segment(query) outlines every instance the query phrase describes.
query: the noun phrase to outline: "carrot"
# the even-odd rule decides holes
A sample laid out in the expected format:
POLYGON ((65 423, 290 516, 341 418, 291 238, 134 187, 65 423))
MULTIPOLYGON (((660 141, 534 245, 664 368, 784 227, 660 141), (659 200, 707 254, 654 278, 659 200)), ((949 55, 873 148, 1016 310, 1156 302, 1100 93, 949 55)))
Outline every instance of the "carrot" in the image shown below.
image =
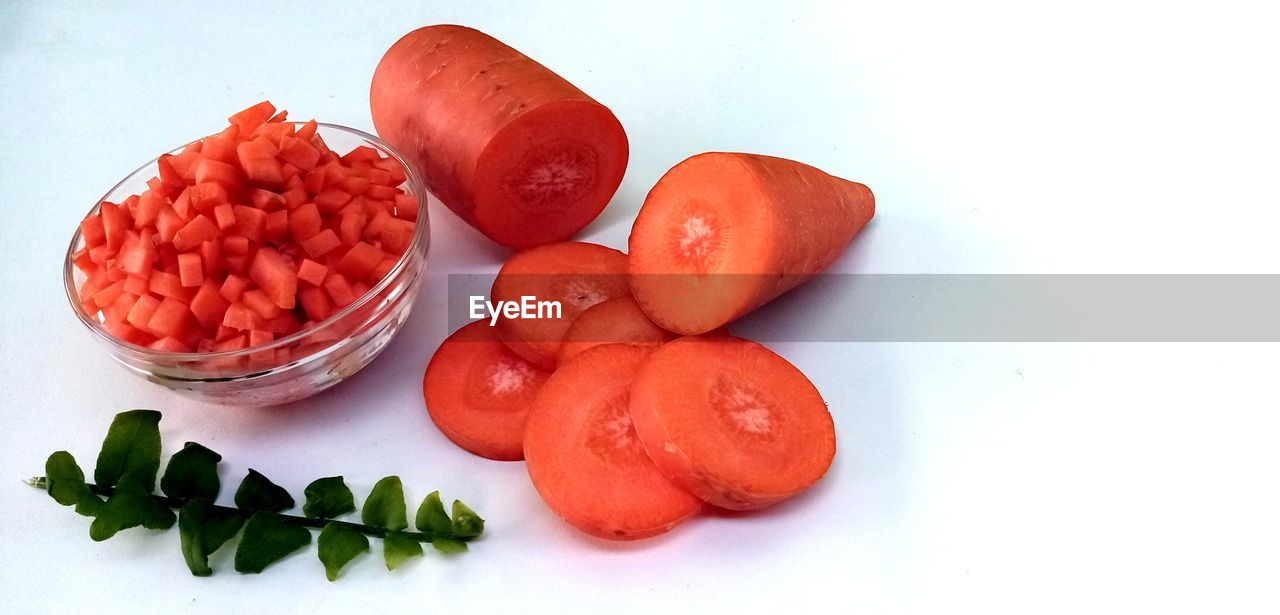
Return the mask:
POLYGON ((519 249, 565 240, 595 219, 617 190, 626 168, 629 148, 624 130, 611 111, 544 66, 486 34, 462 26, 438 25, 417 29, 397 41, 382 58, 372 80, 370 102, 376 132, 408 157, 435 195, 456 214, 498 244, 519 249))
POLYGON ((668 478, 713 505, 733 509, 753 509, 768 506, 805 490, 825 475, 835 454, 836 440, 832 418, 818 391, 802 373, 783 358, 757 343, 726 335, 680 338, 661 347, 642 365, 631 387, 630 412, 638 435, 650 457, 668 478))
POLYGON ((563 363, 573 356, 594 346, 610 343, 629 343, 644 344, 656 347, 676 336, 658 326, 648 319, 632 297, 625 295, 602 302, 583 311, 572 323, 566 332, 560 345, 558 362, 563 363))
POLYGON ((627 294, 627 255, 611 248, 583 242, 566 242, 539 247, 516 254, 504 264, 494 281, 490 294, 492 302, 520 302, 523 297, 532 297, 537 301, 557 301, 560 305, 560 317, 520 318, 516 319, 504 318, 498 320, 498 335, 515 352, 529 361, 546 368, 554 367, 562 338, 575 318, 584 310, 603 301, 627 294))
POLYGON ((765 156, 734 153, 704 153, 689 158, 668 171, 648 194, 634 223, 629 240, 631 291, 648 316, 662 327, 683 334, 699 334, 718 328, 793 288, 829 266, 874 215, 874 197, 866 186, 829 175, 799 162, 765 156))
POLYGON ((648 456, 633 426, 628 408, 628 387, 651 348, 627 344, 608 344, 591 348, 569 359, 548 379, 532 404, 525 429, 524 448, 528 470, 535 488, 551 509, 573 526, 594 536, 614 540, 640 539, 669 531, 699 510, 700 501, 665 478, 648 456))
POLYGON ((429 415, 443 434, 461 448, 479 456, 497 460, 518 460, 523 458, 523 433, 529 405, 549 373, 517 356, 498 341, 491 326, 485 321, 476 321, 459 329, 443 342, 431 359, 423 378, 423 395, 429 415))

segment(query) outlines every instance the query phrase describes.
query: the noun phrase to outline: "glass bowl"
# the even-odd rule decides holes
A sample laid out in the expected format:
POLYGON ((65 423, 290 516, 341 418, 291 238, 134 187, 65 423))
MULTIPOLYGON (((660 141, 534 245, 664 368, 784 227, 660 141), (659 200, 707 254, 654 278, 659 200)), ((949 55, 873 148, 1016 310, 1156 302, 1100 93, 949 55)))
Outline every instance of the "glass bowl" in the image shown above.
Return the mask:
MULTIPOLYGON (((360 145, 369 146, 401 163, 408 179, 399 187, 418 201, 418 215, 411 243, 389 274, 358 299, 320 323, 263 345, 225 352, 162 352, 119 339, 106 330, 99 314, 86 312, 78 298, 78 290, 85 276, 73 263, 74 254, 85 245, 78 224, 64 262, 64 284, 74 313, 107 352, 130 372, 193 399, 224 405, 261 406, 282 404, 312 396, 350 377, 378 355, 405 323, 418 296, 430 239, 426 191, 420 178, 404 158, 376 136, 349 127, 320 123, 317 131, 333 151, 346 152, 360 145)), ((146 189, 146 181, 159 174, 157 157, 126 176, 95 203, 88 214, 97 212, 103 201, 117 203, 146 189)), ((168 152, 178 154, 185 145, 168 152)))

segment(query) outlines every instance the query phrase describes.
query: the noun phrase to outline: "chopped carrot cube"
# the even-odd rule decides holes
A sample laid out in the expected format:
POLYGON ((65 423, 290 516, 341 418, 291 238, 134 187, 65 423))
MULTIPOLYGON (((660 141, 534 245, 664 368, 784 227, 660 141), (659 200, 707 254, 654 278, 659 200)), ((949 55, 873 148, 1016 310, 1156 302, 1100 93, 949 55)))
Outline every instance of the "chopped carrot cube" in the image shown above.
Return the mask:
POLYGON ((298 279, 306 282, 314 286, 320 286, 324 281, 328 271, 327 267, 315 261, 308 259, 303 259, 299 267, 298 274, 298 279))
POLYGON ((198 253, 189 252, 178 254, 179 276, 181 285, 185 287, 198 287, 202 285, 204 281, 204 272, 201 257, 198 253))

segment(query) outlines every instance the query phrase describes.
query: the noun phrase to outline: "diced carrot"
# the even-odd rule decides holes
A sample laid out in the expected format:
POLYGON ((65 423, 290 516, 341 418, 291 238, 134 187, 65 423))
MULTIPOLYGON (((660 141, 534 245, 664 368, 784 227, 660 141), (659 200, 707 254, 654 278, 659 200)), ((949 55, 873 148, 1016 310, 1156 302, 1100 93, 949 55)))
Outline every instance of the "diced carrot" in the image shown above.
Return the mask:
POLYGON ((114 336, 127 342, 140 345, 145 345, 151 342, 152 337, 145 332, 140 330, 125 322, 108 320, 103 323, 104 328, 114 336))
POLYGON ((279 143, 282 139, 293 135, 294 130, 292 124, 278 123, 266 123, 254 131, 252 136, 255 140, 259 139, 263 139, 275 145, 279 143))
POLYGON ((244 292, 240 299, 240 302, 266 320, 277 318, 283 313, 281 309, 272 302, 263 291, 256 289, 251 289, 244 292))
POLYGON ((118 281, 107 285, 93 294, 93 301, 99 309, 110 304, 124 292, 124 281, 118 281))
POLYGON ((218 279, 222 274, 221 243, 216 240, 202 242, 199 252, 203 266, 204 275, 206 279, 218 279))
POLYGON ((382 249, 391 254, 398 255, 403 254, 411 244, 415 226, 412 222, 398 219, 388 219, 383 224, 380 230, 379 237, 382 243, 382 249))
POLYGON ((188 353, 192 351, 191 347, 179 340, 173 337, 162 337, 148 345, 149 348, 163 352, 184 353, 188 353))
POLYGON ((191 252, 187 252, 178 255, 179 272, 180 282, 183 287, 198 287, 204 284, 204 272, 201 258, 198 253, 191 252))
POLYGON ((208 279, 196 293, 189 305, 190 310, 201 325, 207 328, 217 327, 222 321, 230 302, 222 296, 218 284, 208 279))
POLYGON ((379 209, 368 221, 362 231, 362 236, 366 239, 380 239, 381 230, 387 221, 393 218, 385 209, 379 209))
POLYGON ((187 224, 187 220, 181 216, 172 208, 168 206, 164 206, 158 215, 156 223, 157 235, 161 242, 167 243, 171 242, 181 228, 187 224))
POLYGON ((305 203, 292 210, 289 217, 290 232, 294 240, 301 242, 311 238, 321 231, 323 224, 322 218, 318 209, 314 203, 305 203))
POLYGON ((323 289, 316 287, 306 287, 298 292, 298 300, 307 316, 313 321, 322 321, 328 318, 333 312, 333 305, 328 295, 323 289))
POLYGON ((280 162, 275 157, 276 152, 263 138, 240 142, 237 147, 237 154, 240 165, 247 177, 252 181, 272 185, 279 184, 284 179, 280 162))
POLYGON ((305 191, 309 194, 316 195, 325 189, 325 170, 322 168, 317 168, 304 175, 303 179, 305 191))
POLYGON ((288 110, 281 110, 278 112, 268 120, 268 123, 277 123, 286 122, 288 115, 288 110))
POLYGON ((300 127, 296 132, 294 136, 300 140, 308 141, 317 134, 318 123, 314 120, 309 120, 300 127))
POLYGON ((383 252, 370 244, 360 241, 350 248, 336 264, 336 269, 350 280, 363 279, 367 278, 371 273, 386 256, 383 252))
POLYGON ((220 296, 229 302, 234 302, 239 301, 243 294, 249 287, 249 282, 244 278, 234 274, 229 274, 223 282, 219 290, 220 296))
POLYGON ((218 183, 229 190, 237 190, 243 183, 241 171, 231 164, 203 156, 196 164, 195 177, 197 184, 212 182, 218 183))
POLYGON ((233 337, 214 343, 211 352, 223 352, 239 350, 243 349, 247 347, 247 335, 242 333, 233 337))
POLYGON ((307 194, 305 188, 288 188, 282 195, 285 201, 285 208, 291 210, 296 208, 306 202, 307 194))
POLYGON ((236 255, 247 255, 250 250, 251 244, 250 240, 242 235, 233 235, 224 238, 222 242, 223 249, 226 253, 236 255))
POLYGON ((205 215, 200 214, 179 229, 173 237, 172 244, 178 251, 187 251, 195 248, 205 241, 216 239, 221 234, 216 224, 205 215))
POLYGON ((149 279, 149 288, 150 292, 165 298, 170 298, 185 303, 189 302, 194 294, 192 290, 182 285, 178 275, 162 271, 153 271, 149 279))
POLYGON ((182 302, 166 296, 157 308, 148 322, 147 329, 159 337, 182 337, 190 323, 192 315, 186 304, 182 302))
POLYGON ((264 237, 270 240, 278 242, 282 240, 289 230, 288 222, 289 212, 284 209, 279 209, 268 214, 264 222, 263 231, 264 237))
POLYGON ((126 317, 127 322, 141 330, 149 330, 148 325, 151 318, 162 302, 151 295, 140 295, 126 317))
POLYGON ((217 207, 228 202, 229 197, 227 188, 216 182, 196 183, 185 190, 190 203, 190 207, 199 213, 212 214, 217 207))
POLYGON ((342 245, 349 248, 361 239, 363 230, 367 223, 369 218, 368 214, 362 206, 349 206, 342 211, 339 220, 339 235, 342 245))
POLYGON ((203 147, 199 155, 193 158, 191 167, 193 178, 198 177, 198 172, 201 161, 205 159, 209 159, 228 164, 235 164, 237 160, 235 146, 239 134, 230 134, 229 130, 236 127, 232 126, 227 130, 217 135, 205 138, 202 143, 203 147))
POLYGON ((401 193, 394 196, 393 200, 394 204, 394 215, 399 218, 411 221, 417 221, 419 204, 417 199, 413 196, 401 193))
MULTIPOLYGON (((536 490, 549 507, 572 526, 595 536, 612 540, 640 539, 667 532, 699 510, 701 501, 668 480, 650 458, 632 426, 629 405, 629 388, 651 349, 627 344, 600 345, 573 357, 548 378, 530 408, 523 441, 526 464, 536 490)), ((776 469, 764 466, 763 472, 776 469)))
POLYGON ((348 280, 340 274, 335 273, 329 275, 324 281, 323 286, 337 308, 345 307, 354 301, 356 297, 348 280))
POLYGON ((342 246, 342 241, 332 229, 324 229, 312 237, 301 242, 302 247, 311 258, 319 258, 333 250, 342 246))
POLYGON ((154 222, 166 200, 164 196, 158 192, 153 190, 147 190, 142 193, 135 211, 134 220, 134 228, 139 229, 153 226, 154 222))
POLYGON ((351 195, 360 195, 366 193, 372 184, 369 179, 364 177, 352 175, 344 178, 336 184, 337 188, 351 195))
POLYGON ((140 241, 122 251, 114 264, 119 270, 131 275, 145 278, 149 276, 157 256, 157 251, 149 241, 145 242, 140 241))
POLYGON ((123 244, 124 231, 132 227, 127 211, 117 205, 107 202, 103 202, 100 208, 105 241, 108 249, 114 253, 123 244))
POLYGON ((264 326, 263 318, 241 302, 234 302, 229 305, 224 314, 222 322, 224 326, 242 331, 246 331, 264 326))
POLYGON ((263 238, 263 233, 266 222, 267 213, 254 207, 239 205, 235 205, 233 208, 237 223, 238 232, 253 242, 261 242, 263 238))
POLYGON ((222 203, 215 208, 213 213, 218 227, 224 231, 229 229, 235 226, 237 222, 233 207, 230 203, 222 203))
POLYGON ((250 134, 262 124, 268 121, 276 111, 275 107, 268 101, 263 101, 236 113, 229 117, 228 120, 232 125, 238 126, 242 134, 250 134))
POLYGON ((295 271, 284 259, 277 250, 267 247, 263 247, 256 252, 250 268, 250 277, 258 287, 264 291, 274 304, 283 309, 293 309, 296 303, 297 285, 297 276, 295 271))
MULTIPOLYGON (((171 205, 173 211, 184 220, 188 220, 195 215, 191 203, 191 187, 184 187, 171 205)), ((164 208, 162 206, 162 213, 164 208)))
POLYGON ((334 213, 338 211, 352 199, 352 195, 337 188, 329 188, 322 191, 314 197, 314 201, 321 212, 328 213, 334 213))
POLYGON ((299 267, 297 275, 299 280, 306 282, 314 286, 320 286, 324 281, 327 275, 328 267, 310 259, 303 259, 299 267))
POLYGON ((105 320, 119 322, 124 322, 132 308, 138 299, 138 296, 123 291, 116 299, 109 304, 102 307, 102 313, 105 320))
POLYGON ((89 249, 106 243, 106 236, 101 215, 98 213, 93 213, 88 216, 80 224, 81 235, 89 249))
MULTIPOLYGON (((819 392, 803 374, 784 359, 756 343, 725 335, 682 338, 661 347, 642 365, 631 387, 630 411, 638 438, 663 473, 687 490, 717 506, 734 509, 750 509, 768 506, 805 490, 821 478, 829 468, 837 446, 832 418, 819 392)), ((578 356, 587 357, 593 350, 578 356)))
POLYGON ((130 275, 124 280, 124 291, 139 296, 149 293, 149 283, 148 278, 130 275))
POLYGON ((282 141, 279 157, 282 159, 304 171, 311 171, 316 165, 320 157, 320 152, 305 139, 301 138, 287 138, 282 141))

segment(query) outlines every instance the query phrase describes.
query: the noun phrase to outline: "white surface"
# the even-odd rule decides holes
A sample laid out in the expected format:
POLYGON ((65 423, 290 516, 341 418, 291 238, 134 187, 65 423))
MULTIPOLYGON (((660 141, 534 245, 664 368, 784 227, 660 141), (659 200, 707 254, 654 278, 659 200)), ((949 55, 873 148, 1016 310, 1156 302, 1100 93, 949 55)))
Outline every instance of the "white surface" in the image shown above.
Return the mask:
MULTIPOLYGON (((196 405, 124 374, 70 315, 59 280, 63 249, 80 215, 119 176, 164 149, 214 129, 229 112, 267 97, 295 114, 370 129, 366 90, 375 62, 397 37, 420 25, 451 21, 481 28, 550 66, 616 111, 631 137, 632 163, 614 203, 581 237, 621 248, 642 196, 663 170, 692 153, 721 148, 793 157, 873 186, 880 206, 876 220, 836 270, 855 272, 1278 272, 1280 91, 1276 14, 1228 2, 1187 10, 1135 3, 880 3, 866 8, 777 2, 689 8, 685 3, 528 3, 523 9, 473 2, 348 3, 319 9, 310 2, 266 11, 259 2, 199 10, 185 2, 128 7, 43 1, 0 5, 0 247, 0 320, 1 478, 0 575, 5 611, 364 612, 487 612, 748 610, 824 605, 875 611, 933 611, 969 607, 1001 612, 1186 608, 1227 612, 1274 611, 1278 561, 1276 345, 773 344, 816 382, 835 414, 841 449, 831 474, 813 493, 761 515, 700 517, 662 539, 614 546, 585 538, 553 517, 532 490, 522 464, 481 461, 452 446, 431 426, 422 406, 418 379, 443 335, 445 274, 495 270, 503 256, 441 208, 433 208, 432 273, 407 331, 370 368, 326 396, 278 410, 237 410, 196 405), (193 438, 224 454, 223 480, 233 486, 250 464, 297 494, 313 478, 342 472, 361 497, 383 474, 400 473, 414 503, 432 488, 466 500, 491 521, 486 538, 456 562, 430 555, 389 574, 375 555, 351 564, 338 584, 327 584, 312 549, 253 577, 233 573, 227 548, 214 557, 215 577, 193 579, 182 564, 176 533, 133 531, 100 545, 87 540, 87 521, 18 482, 40 472, 47 453, 66 448, 88 467, 113 412, 132 407, 162 408, 166 454, 193 438)), ((840 308, 806 301, 801 297, 763 318, 802 318, 805 310, 840 308)))

